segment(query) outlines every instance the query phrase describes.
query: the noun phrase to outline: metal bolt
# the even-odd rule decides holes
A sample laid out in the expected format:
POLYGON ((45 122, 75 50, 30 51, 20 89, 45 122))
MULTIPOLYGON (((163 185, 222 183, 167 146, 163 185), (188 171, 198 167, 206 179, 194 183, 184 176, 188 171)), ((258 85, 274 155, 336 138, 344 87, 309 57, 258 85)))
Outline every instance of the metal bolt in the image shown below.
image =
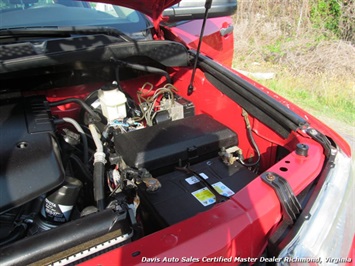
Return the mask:
POLYGON ((309 132, 310 134, 315 135, 317 134, 317 131, 314 129, 310 129, 309 132))
POLYGON ((275 175, 271 173, 267 173, 266 175, 266 179, 269 181, 274 181, 275 179, 275 175))
POLYGON ((337 154, 338 150, 336 148, 332 147, 331 150, 331 155, 333 155, 333 156, 337 154))

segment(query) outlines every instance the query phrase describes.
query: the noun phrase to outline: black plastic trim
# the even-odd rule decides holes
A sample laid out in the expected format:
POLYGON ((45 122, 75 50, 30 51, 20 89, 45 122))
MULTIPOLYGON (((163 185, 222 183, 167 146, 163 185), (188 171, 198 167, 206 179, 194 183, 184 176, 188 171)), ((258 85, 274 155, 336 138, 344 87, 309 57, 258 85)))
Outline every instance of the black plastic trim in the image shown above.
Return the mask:
POLYGON ((305 189, 309 189, 306 196, 306 201, 302 205, 304 206, 297 219, 292 225, 282 222, 275 228, 274 233, 270 236, 269 241, 269 245, 268 249, 271 256, 278 256, 279 254, 289 243, 297 234, 304 222, 310 218, 310 211, 323 186, 326 179, 330 171, 334 166, 334 162, 336 153, 333 154, 331 153, 324 163, 322 170, 320 174, 314 181, 311 185, 312 186, 305 189))
POLYGON ((279 175, 275 173, 271 172, 265 172, 261 175, 261 179, 267 184, 274 189, 278 197, 282 207, 283 213, 283 220, 288 224, 293 224, 297 218, 301 211, 301 205, 292 190, 286 179, 279 175))
POLYGON ((69 64, 78 65, 78 62, 109 62, 112 57, 119 59, 123 59, 135 56, 145 56, 159 62, 165 66, 188 66, 188 55, 186 47, 179 43, 168 41, 155 41, 133 42, 117 43, 106 45, 103 43, 99 45, 88 44, 83 47, 83 45, 79 38, 70 38, 69 40, 65 39, 51 40, 46 43, 48 50, 46 52, 34 54, 35 50, 34 46, 32 52, 28 52, 30 44, 23 42, 23 47, 18 45, 2 45, 0 51, 5 49, 18 56, 1 60, 0 69, 0 74, 46 67, 50 67, 65 64, 69 64))
POLYGON ((282 137, 287 138, 289 133, 294 130, 307 126, 307 121, 253 85, 237 75, 207 57, 200 55, 199 60, 199 66, 205 73, 208 80, 229 97, 235 101, 249 113, 260 120, 273 129, 282 137))
MULTIPOLYGON (((117 231, 116 237, 132 231, 126 220, 120 220, 117 213, 110 209, 107 209, 101 212, 92 214, 65 224, 58 227, 21 240, 0 249, 0 265, 28 265, 34 263, 38 263, 38 265, 42 265, 43 260, 47 260, 45 264, 51 263, 51 257, 53 256, 54 261, 61 259, 61 257, 57 257, 57 254, 78 246, 112 232, 117 231)), ((87 245, 95 245, 93 243, 87 245)), ((69 252, 66 256, 70 256, 69 252)))

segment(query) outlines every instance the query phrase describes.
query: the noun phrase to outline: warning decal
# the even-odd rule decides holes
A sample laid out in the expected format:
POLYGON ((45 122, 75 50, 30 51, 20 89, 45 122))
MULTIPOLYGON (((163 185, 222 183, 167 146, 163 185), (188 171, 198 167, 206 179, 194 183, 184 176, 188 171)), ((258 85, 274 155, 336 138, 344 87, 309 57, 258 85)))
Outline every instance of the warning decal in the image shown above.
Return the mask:
MULTIPOLYGON (((203 206, 207 206, 212 204, 216 202, 216 200, 214 194, 206 187, 201 189, 200 189, 191 193, 203 206)), ((229 197, 234 194, 234 192, 221 182, 218 182, 212 185, 215 190, 221 195, 223 195, 229 197)))

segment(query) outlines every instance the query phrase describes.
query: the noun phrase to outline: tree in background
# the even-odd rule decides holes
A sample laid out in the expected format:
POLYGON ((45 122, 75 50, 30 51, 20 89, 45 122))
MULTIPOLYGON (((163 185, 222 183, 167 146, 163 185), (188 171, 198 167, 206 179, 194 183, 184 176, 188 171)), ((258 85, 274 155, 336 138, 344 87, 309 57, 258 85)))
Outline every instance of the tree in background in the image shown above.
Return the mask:
POLYGON ((355 6, 353 0, 311 0, 310 19, 314 27, 319 28, 325 30, 324 33, 327 34, 327 31, 334 33, 338 37, 344 40, 354 42, 354 29, 355 31, 354 22, 354 14, 355 6))

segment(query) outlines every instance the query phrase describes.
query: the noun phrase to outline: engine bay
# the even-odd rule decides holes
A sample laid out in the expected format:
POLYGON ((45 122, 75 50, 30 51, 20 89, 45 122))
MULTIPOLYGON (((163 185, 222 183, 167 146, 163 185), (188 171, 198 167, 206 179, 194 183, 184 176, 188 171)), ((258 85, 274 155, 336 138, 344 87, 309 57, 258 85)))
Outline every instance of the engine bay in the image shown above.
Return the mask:
POLYGON ((46 232, 60 230, 64 232, 71 222, 109 210, 120 213, 119 221, 124 224, 127 234, 122 243, 146 235, 184 220, 227 200, 256 177, 256 168, 243 166, 241 162, 237 162, 236 151, 239 143, 238 136, 233 130, 204 113, 196 114, 194 103, 180 96, 177 89, 170 83, 158 88, 147 82, 133 95, 123 90, 116 80, 97 89, 92 86, 85 86, 85 97, 52 97, 57 90, 26 92, 21 96, 1 100, 1 134, 3 142, 1 153, 1 194, 0 239, 6 239, 0 245, 4 246, 22 239, 30 239, 46 232))
POLYGON ((283 159, 291 153, 299 142, 293 133, 304 121, 286 108, 277 104, 238 77, 231 77, 216 63, 201 62, 196 72, 193 95, 187 91, 188 80, 191 76, 187 50, 176 42, 138 42, 134 49, 126 43, 114 44, 91 51, 55 51, 41 61, 32 56, 20 63, 18 59, 7 66, 8 74, 4 79, 0 101, 0 134, 1 138, 0 167, 1 196, 0 209, 0 253, 7 254, 5 264, 28 264, 21 254, 31 254, 31 260, 44 265, 60 261, 67 264, 85 257, 142 239, 217 208, 245 190, 264 171, 273 167, 286 172, 290 166, 297 167, 300 158, 283 159), (281 160, 283 166, 275 166, 281 160), (50 59, 56 60, 55 67, 50 59))

